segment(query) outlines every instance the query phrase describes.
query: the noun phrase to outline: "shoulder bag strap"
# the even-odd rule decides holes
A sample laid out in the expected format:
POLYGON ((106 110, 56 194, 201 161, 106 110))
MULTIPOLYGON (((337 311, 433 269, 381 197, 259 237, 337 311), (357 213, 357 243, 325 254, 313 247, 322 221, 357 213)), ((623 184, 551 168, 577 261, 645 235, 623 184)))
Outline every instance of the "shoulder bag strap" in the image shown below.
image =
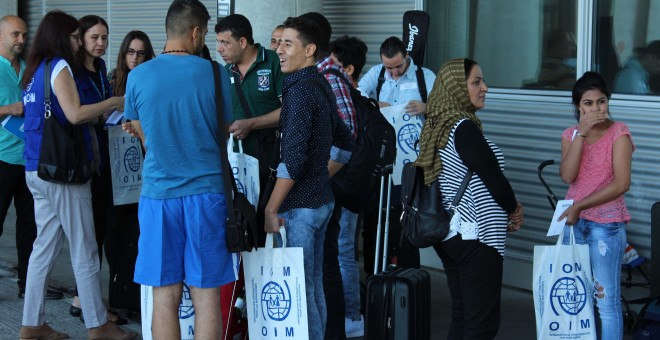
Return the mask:
POLYGON ((321 72, 324 76, 328 74, 330 74, 334 75, 339 78, 345 83, 349 90, 350 89, 354 89, 354 88, 351 82, 338 70, 334 68, 329 68, 321 72))
POLYGON ((385 72, 386 70, 384 64, 380 72, 378 79, 376 91, 376 100, 379 101, 380 92, 385 81, 385 72))
POLYGON ((221 160, 223 176, 224 191, 227 210, 227 224, 235 224, 236 222, 234 214, 233 198, 236 187, 235 181, 231 167, 229 164, 227 150, 225 134, 225 126, 223 105, 222 98, 222 93, 220 84, 220 72, 219 65, 217 62, 210 60, 213 70, 215 89, 215 100, 218 125, 218 137, 220 141, 221 160))
POLYGON ((426 85, 423 71, 422 67, 418 66, 417 65, 416 72, 416 78, 420 95, 422 99, 422 102, 426 103, 427 101, 427 89, 426 85))
POLYGON ((50 97, 51 87, 50 81, 51 75, 51 71, 50 67, 52 59, 49 57, 46 61, 44 71, 44 96, 45 114, 45 118, 49 118, 51 114, 51 101, 50 97))
POLYGON ((453 215, 453 211, 457 208, 460 201, 470 181, 473 174, 473 170, 468 170, 453 200, 449 210, 452 215, 453 215))
POLYGON ((251 112, 245 96, 240 83, 240 79, 235 79, 238 77, 234 76, 234 84, 235 90, 239 99, 239 101, 247 117, 248 118, 252 118, 254 117, 251 112))

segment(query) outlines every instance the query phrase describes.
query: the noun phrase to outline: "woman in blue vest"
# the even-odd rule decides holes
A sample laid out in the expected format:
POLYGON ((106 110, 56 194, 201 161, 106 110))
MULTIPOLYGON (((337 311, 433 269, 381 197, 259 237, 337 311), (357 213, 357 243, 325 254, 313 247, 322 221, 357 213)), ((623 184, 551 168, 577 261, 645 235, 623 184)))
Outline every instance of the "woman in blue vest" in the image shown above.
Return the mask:
MULTIPOLYGON (((29 263, 20 339, 35 339, 39 338, 60 339, 69 338, 66 334, 55 331, 45 323, 44 298, 48 277, 61 248, 64 236, 68 239, 73 270, 79 290, 82 309, 85 314, 88 339, 131 339, 137 335, 123 331, 114 324, 108 321, 106 309, 102 301, 100 279, 100 268, 93 224, 90 182, 82 184, 64 184, 42 180, 37 173, 42 143, 45 108, 44 102, 46 81, 50 84, 50 110, 61 126, 81 129, 84 137, 84 147, 88 161, 94 164, 98 157, 93 129, 89 123, 95 121, 105 113, 114 110, 123 110, 123 97, 114 97, 92 105, 82 105, 73 76, 77 68, 74 55, 80 46, 79 24, 76 19, 60 11, 51 11, 45 15, 36 32, 28 58, 27 66, 22 83, 24 87, 25 123, 25 140, 26 181, 35 201, 35 217, 38 233, 29 263), (48 65, 50 77, 46 80, 45 73, 48 65)), ((43 140, 44 146, 51 141, 43 140)))
MULTIPOLYGON (((105 54, 108 44, 108 23, 102 18, 95 15, 88 15, 79 19, 79 28, 82 46, 76 52, 77 69, 74 76, 80 99, 81 105, 86 105, 98 103, 111 97, 112 90, 106 75, 107 71, 105 61, 100 57, 105 54)), ((92 121, 97 139, 100 158, 99 171, 92 179, 91 185, 93 214, 99 261, 102 263, 104 241, 108 223, 108 212, 111 205, 111 179, 109 165, 109 152, 107 130, 104 129, 105 118, 101 116, 98 120, 92 121)), ((82 317, 79 299, 77 292, 70 308, 70 315, 82 317)), ((111 311, 108 315, 109 320, 121 325, 127 323, 126 319, 120 318, 111 311)))

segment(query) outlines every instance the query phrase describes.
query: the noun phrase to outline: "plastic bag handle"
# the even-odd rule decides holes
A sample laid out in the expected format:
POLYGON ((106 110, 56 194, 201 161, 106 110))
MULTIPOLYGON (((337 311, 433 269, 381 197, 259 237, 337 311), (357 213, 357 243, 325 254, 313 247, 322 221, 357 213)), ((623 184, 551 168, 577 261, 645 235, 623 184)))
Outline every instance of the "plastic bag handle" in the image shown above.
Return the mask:
MULTIPOLYGON (((269 249, 273 249, 274 247, 274 234, 276 233, 267 233, 266 237, 265 246, 264 248, 269 249)), ((280 226, 280 229, 279 234, 281 235, 282 241, 282 248, 285 248, 287 245, 286 230, 284 226, 280 226)))
MULTIPOLYGON (((228 153, 233 152, 234 148, 234 135, 235 134, 231 133, 229 134, 229 138, 227 142, 227 149, 228 153)), ((243 154, 242 140, 236 140, 238 141, 239 153, 242 154, 243 154)))
POLYGON ((566 228, 570 228, 569 235, 569 244, 567 245, 576 245, 575 241, 574 226, 565 225, 558 237, 558 239, 556 245, 558 246, 563 245, 564 233, 566 229, 566 228))

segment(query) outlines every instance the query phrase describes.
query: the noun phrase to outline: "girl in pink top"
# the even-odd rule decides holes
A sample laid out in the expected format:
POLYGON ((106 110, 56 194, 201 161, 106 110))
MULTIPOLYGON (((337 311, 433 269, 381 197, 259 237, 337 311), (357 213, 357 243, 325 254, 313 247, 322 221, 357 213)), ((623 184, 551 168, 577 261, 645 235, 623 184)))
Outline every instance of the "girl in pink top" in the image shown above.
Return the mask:
POLYGON ((562 135, 562 154, 560 173, 562 180, 570 185, 566 198, 574 200, 574 204, 564 212, 559 219, 566 218, 566 224, 575 228, 576 244, 589 244, 592 270, 594 278, 594 295, 601 322, 599 339, 623 339, 623 317, 620 299, 620 281, 621 265, 626 242, 625 225, 631 219, 622 196, 630 189, 631 159, 634 148, 630 132, 625 123, 613 121, 610 116, 608 106, 611 93, 605 79, 597 72, 586 72, 575 84, 572 91, 572 99, 578 124, 565 130, 562 135))

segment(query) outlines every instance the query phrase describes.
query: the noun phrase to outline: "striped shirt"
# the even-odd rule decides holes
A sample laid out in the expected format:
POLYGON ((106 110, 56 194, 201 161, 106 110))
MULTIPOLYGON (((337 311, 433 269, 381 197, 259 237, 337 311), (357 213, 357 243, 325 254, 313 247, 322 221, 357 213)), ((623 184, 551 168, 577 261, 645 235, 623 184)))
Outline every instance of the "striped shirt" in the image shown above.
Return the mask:
MULTIPOLYGON (((476 169, 457 207, 457 213, 452 221, 446 240, 460 233, 464 240, 475 239, 498 250, 499 254, 504 255, 508 218, 508 214, 493 197, 499 194, 492 195, 479 173, 476 169)), ((455 147, 455 134, 458 126, 468 120, 464 119, 456 123, 450 133, 447 146, 439 151, 443 166, 439 178, 439 183, 445 208, 449 207, 468 169, 455 147)), ((483 137, 492 151, 492 155, 483 155, 484 158, 495 156, 501 174, 505 165, 503 155, 499 148, 487 138, 483 137)), ((511 196, 515 210, 515 196, 510 193, 503 193, 502 197, 506 197, 508 202, 505 206, 511 210, 511 196)), ((504 182, 510 187, 508 183, 504 177, 504 182)))

